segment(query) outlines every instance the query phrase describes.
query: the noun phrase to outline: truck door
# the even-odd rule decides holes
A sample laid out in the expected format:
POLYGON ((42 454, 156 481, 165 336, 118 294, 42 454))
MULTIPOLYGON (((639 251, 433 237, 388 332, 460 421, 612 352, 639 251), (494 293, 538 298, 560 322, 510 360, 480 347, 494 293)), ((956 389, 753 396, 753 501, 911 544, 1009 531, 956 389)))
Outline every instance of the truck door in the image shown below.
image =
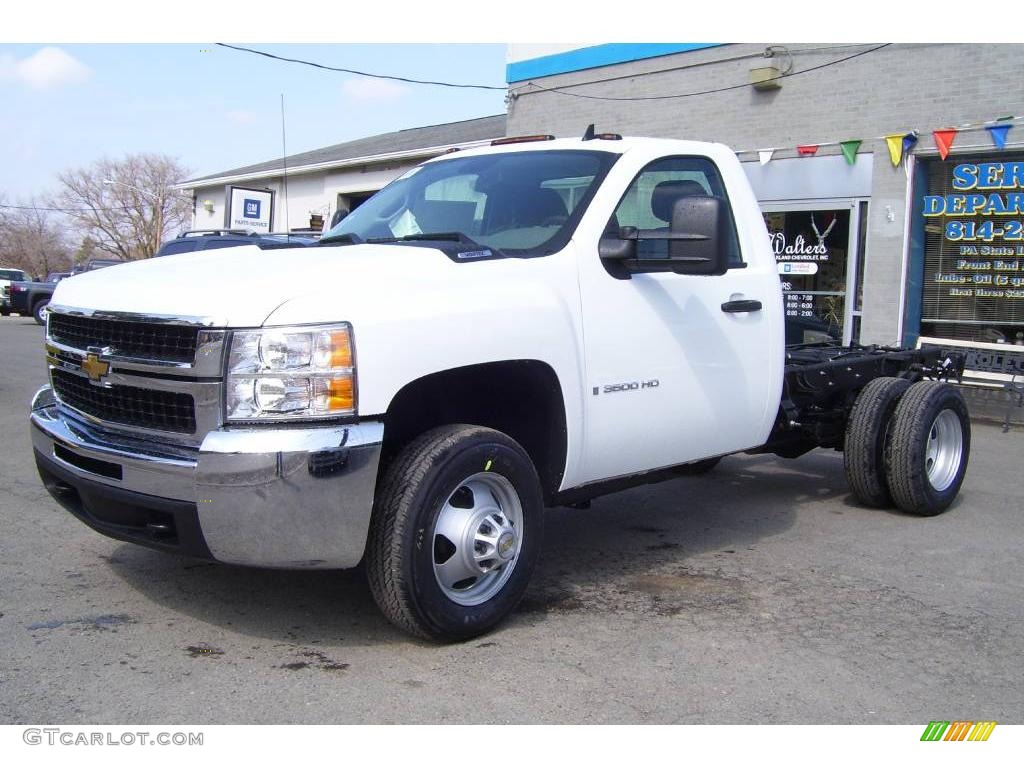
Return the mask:
MULTIPOLYGON (((736 203, 730 203, 730 269, 722 276, 681 275, 668 272, 638 272, 625 279, 614 276, 596 255, 581 262, 580 282, 586 364, 585 427, 582 473, 584 483, 628 475, 746 449, 764 443, 779 405, 783 348, 780 283, 753 194, 744 186, 742 205, 753 208, 752 226, 740 232, 735 223, 736 203), (750 300, 761 303, 760 311, 734 311, 752 305, 736 303, 750 300)), ((635 176, 608 223, 608 228, 633 227, 643 230, 668 230, 674 201, 686 195, 714 195, 730 202, 719 168, 707 157, 667 157, 648 164, 635 176)), ((636 244, 639 259, 666 258, 668 245, 666 240, 642 240, 636 244)), ((737 162, 734 173, 743 175, 737 162)))

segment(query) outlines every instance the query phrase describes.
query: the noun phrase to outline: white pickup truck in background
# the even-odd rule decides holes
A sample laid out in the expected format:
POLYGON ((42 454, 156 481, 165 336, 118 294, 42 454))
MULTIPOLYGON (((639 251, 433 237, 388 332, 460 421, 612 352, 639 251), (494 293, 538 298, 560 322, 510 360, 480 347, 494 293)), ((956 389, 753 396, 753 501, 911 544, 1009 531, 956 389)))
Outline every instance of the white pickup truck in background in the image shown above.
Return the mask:
POLYGON ((411 170, 334 226, 315 247, 266 251, 245 247, 126 264, 59 283, 49 307, 46 343, 51 378, 32 403, 31 430, 40 476, 54 497, 86 524, 111 537, 227 563, 284 568, 351 568, 363 561, 373 595, 389 620, 423 638, 464 639, 487 631, 513 610, 525 591, 541 547, 545 507, 574 504, 635 485, 709 470, 724 455, 748 450, 794 457, 820 446, 844 451, 851 489, 862 502, 927 515, 942 512, 958 494, 967 464, 971 428, 962 396, 948 381, 962 373, 962 360, 942 352, 812 344, 786 349, 781 284, 759 206, 733 151, 715 144, 588 133, 582 140, 525 137, 443 156, 411 170))

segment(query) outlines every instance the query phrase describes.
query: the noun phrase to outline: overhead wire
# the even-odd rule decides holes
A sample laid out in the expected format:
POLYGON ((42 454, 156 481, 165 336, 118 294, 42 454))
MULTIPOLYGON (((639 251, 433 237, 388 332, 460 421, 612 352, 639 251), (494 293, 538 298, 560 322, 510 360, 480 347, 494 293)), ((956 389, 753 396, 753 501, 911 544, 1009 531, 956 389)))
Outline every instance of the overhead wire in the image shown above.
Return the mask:
MULTIPOLYGON (((258 49, 224 43, 215 43, 220 47, 261 56, 273 60, 307 66, 327 71, 337 72, 371 78, 414 84, 464 89, 507 90, 508 86, 500 86, 421 79, 396 75, 390 75, 328 65, 304 59, 282 56, 258 49)), ((651 101, 713 94, 750 87, 748 83, 688 93, 652 96, 619 97, 577 93, 567 89, 630 77, 634 75, 621 75, 578 83, 568 86, 542 86, 533 81, 527 81, 526 85, 533 86, 534 90, 510 94, 513 98, 543 92, 550 92, 577 98, 607 101, 651 101)), ((768 56, 769 47, 765 53, 751 53, 704 62, 689 63, 650 71, 644 74, 659 74, 697 67, 768 56)), ((884 48, 892 44, 885 43, 830 62, 826 62, 803 70, 783 74, 782 78, 792 77, 837 65, 884 48)), ((821 46, 786 50, 787 55, 860 47, 859 43, 833 46, 821 46)))
POLYGON ((41 206, 24 206, 4 204, 0 204, 0 208, 18 210, 29 210, 68 213, 85 212, 106 212, 130 210, 133 206, 120 206, 108 208, 65 208, 41 206))
MULTIPOLYGON (((628 102, 664 100, 713 94, 750 87, 749 81, 735 85, 687 93, 649 96, 603 96, 573 92, 565 89, 578 87, 583 84, 559 87, 547 87, 539 85, 531 80, 525 84, 532 86, 536 89, 515 94, 515 98, 545 92, 551 92, 566 96, 585 99, 604 101, 623 101, 628 102)), ((874 52, 893 44, 885 43, 848 56, 781 76, 780 79, 786 79, 840 64, 874 52)), ((750 58, 750 55, 733 59, 750 58)))
POLYGON ((392 75, 387 75, 348 68, 331 66, 301 59, 286 57, 251 48, 223 43, 216 43, 217 46, 253 54, 280 61, 308 66, 324 70, 356 75, 369 78, 387 80, 413 84, 428 85, 452 88, 467 89, 498 90, 505 91, 507 86, 497 86, 429 80, 392 75))

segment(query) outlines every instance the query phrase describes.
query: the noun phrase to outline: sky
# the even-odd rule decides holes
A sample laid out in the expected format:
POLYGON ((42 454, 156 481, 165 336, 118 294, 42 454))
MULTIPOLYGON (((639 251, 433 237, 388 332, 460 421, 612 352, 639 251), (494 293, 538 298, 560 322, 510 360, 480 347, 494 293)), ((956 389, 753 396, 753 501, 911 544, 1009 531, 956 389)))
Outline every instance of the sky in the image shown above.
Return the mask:
MULTIPOLYGON (((394 130, 504 113, 504 92, 405 84, 319 70, 204 43, 194 44, 0 44, 0 191, 10 202, 54 190, 58 171, 87 165, 102 156, 117 158, 127 153, 152 152, 172 155, 196 177, 278 157, 282 152, 281 98, 284 94, 286 145, 290 154, 394 130)), ((247 44, 254 49, 339 67, 432 80, 504 86, 505 46, 501 44, 341 44, 247 44)))
POLYGON ((701 42, 830 42, 964 40, 970 35, 1016 43, 1024 15, 1022 3, 1001 8, 999 24, 949 26, 940 0, 910 25, 891 0, 860 0, 855 9, 838 15, 823 9, 820 0, 777 0, 768 12, 739 0, 720 0, 713 4, 665 4, 663 0, 632 0, 627 4, 582 4, 565 0, 518 0, 513 4, 482 4, 477 0, 392 0, 388 3, 299 5, 273 0, 246 0, 245 4, 176 0, 172 10, 128 0, 47 0, 42 17, 39 4, 5 4, 0 32, 0 193, 10 203, 54 190, 56 173, 127 153, 154 152, 174 156, 195 177, 280 157, 281 153, 281 94, 285 101, 287 152, 291 154, 388 131, 504 113, 504 91, 454 89, 372 80, 272 60, 214 45, 216 39, 289 57, 384 74, 498 86, 504 86, 506 43, 701 42))

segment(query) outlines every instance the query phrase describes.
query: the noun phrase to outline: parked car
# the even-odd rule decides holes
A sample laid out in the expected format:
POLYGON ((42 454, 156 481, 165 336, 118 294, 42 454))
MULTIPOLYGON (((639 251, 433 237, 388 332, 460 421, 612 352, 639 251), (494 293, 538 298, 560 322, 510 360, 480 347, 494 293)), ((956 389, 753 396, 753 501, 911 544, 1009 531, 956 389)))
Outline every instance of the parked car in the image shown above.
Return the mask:
POLYGON ((29 278, 21 269, 0 267, 0 314, 7 316, 11 313, 10 294, 10 286, 12 282, 19 281, 24 281, 29 278))
POLYGON ((84 263, 74 265, 68 276, 73 276, 82 273, 110 266, 116 266, 127 262, 120 259, 98 258, 93 258, 84 263))
POLYGON ((264 250, 268 249, 311 245, 317 241, 317 237, 310 235, 300 235, 285 233, 258 234, 244 230, 194 230, 181 233, 175 238, 164 243, 155 255, 159 257, 202 250, 209 250, 248 245, 255 245, 264 250))
POLYGON ((58 282, 74 275, 124 263, 120 260, 110 259, 92 259, 83 264, 75 265, 71 272, 50 273, 47 281, 25 281, 10 283, 10 312, 33 317, 39 325, 45 324, 45 312, 58 282))

